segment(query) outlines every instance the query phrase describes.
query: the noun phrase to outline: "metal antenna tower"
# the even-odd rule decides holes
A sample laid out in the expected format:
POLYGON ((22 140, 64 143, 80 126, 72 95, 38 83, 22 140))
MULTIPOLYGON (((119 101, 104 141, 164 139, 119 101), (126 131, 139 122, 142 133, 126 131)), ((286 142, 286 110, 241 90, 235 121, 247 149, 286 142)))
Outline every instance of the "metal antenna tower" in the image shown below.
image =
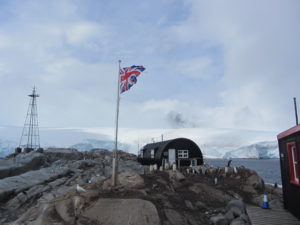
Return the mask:
POLYGON ((24 125, 20 142, 19 147, 22 148, 26 148, 31 150, 40 148, 39 130, 38 123, 38 116, 37 111, 36 98, 40 95, 36 94, 36 90, 34 86, 32 93, 29 95, 30 99, 28 110, 24 125))

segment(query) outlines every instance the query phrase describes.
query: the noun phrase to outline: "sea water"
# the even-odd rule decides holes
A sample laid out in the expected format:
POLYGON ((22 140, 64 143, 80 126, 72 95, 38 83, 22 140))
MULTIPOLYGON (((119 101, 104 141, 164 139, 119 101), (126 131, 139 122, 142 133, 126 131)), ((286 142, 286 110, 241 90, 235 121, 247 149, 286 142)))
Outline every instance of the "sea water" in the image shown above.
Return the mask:
MULTIPOLYGON (((281 180, 280 163, 279 159, 230 159, 232 160, 231 165, 233 167, 238 167, 243 166, 250 169, 255 170, 263 179, 265 183, 268 183, 272 184, 276 183, 281 185, 281 180)), ((204 162, 215 167, 223 167, 227 166, 228 159, 205 159, 204 162)))

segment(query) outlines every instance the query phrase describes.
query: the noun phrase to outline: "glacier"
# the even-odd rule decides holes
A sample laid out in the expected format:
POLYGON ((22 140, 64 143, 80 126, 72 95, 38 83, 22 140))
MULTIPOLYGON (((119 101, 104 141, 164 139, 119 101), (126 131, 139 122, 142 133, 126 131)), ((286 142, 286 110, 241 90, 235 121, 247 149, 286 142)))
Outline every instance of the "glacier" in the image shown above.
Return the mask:
MULTIPOLYGON (((166 129, 149 129, 119 128, 118 148, 130 153, 137 154, 139 149, 148 143, 182 137, 188 138, 194 141, 200 148, 205 158, 279 158, 277 142, 276 138, 277 132, 228 129, 212 128, 188 128, 166 129)), ((89 150, 95 148, 99 148, 111 150, 114 148, 114 128, 40 128, 41 147, 45 148, 50 147, 56 147, 75 148, 81 151, 89 150)), ((21 127, 0 127, 0 157, 13 153, 18 144, 22 129, 21 127)))

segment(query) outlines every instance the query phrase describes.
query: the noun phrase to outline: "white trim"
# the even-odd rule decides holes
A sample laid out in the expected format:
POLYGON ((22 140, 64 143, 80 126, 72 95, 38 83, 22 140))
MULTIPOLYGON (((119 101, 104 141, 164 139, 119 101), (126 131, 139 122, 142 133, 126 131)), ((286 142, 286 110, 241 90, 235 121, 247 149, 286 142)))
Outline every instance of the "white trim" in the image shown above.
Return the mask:
POLYGON ((183 159, 188 159, 189 157, 189 151, 187 150, 178 150, 177 154, 178 156, 178 158, 183 159))
POLYGON ((295 155, 296 148, 294 144, 291 148, 292 156, 292 164, 294 172, 294 176, 295 182, 299 183, 299 175, 296 169, 297 169, 297 165, 298 161, 297 163, 295 155))

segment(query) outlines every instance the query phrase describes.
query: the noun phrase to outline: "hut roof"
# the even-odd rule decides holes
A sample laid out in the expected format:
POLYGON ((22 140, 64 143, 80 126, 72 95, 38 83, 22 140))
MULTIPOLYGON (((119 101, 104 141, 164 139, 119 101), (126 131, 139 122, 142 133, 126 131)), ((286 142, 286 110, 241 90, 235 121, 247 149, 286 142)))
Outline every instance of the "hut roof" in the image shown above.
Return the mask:
POLYGON ((292 134, 300 131, 300 125, 296 125, 298 126, 295 126, 277 135, 277 138, 278 140, 286 137, 292 134))

